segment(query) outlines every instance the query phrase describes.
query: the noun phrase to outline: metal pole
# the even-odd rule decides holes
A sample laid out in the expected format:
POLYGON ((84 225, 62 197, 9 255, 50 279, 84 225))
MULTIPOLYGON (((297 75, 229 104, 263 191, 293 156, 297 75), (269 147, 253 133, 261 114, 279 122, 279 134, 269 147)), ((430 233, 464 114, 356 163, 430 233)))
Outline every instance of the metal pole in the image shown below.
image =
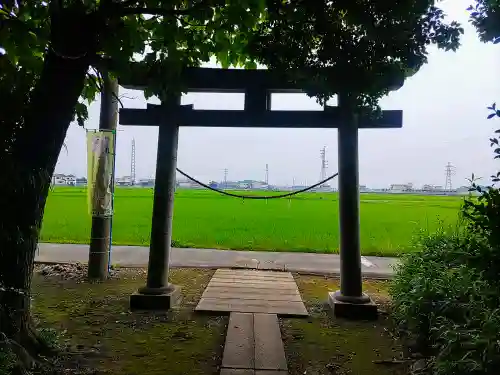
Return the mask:
MULTIPOLYGON (((155 179, 151 237, 147 279, 146 287, 138 291, 143 294, 161 294, 170 289, 170 284, 168 283, 169 269, 169 261, 171 248, 174 196, 176 181, 176 171, 179 128, 174 120, 170 119, 168 122, 164 121, 159 128, 156 174, 155 179)), ((180 105, 180 96, 177 102, 180 105)))
POLYGON ((111 270, 111 263, 112 241, 112 232, 113 226, 114 208, 114 204, 115 182, 116 178, 115 174, 116 168, 116 157, 117 133, 115 129, 114 133, 113 142, 113 153, 114 151, 113 159, 113 163, 112 186, 111 185, 112 192, 112 198, 111 203, 112 211, 112 215, 110 218, 109 241, 108 266, 108 275, 111 270))
MULTIPOLYGON (((89 253, 88 270, 88 278, 91 279, 105 280, 108 276, 111 241, 111 217, 92 216, 92 224, 89 253)), ((110 78, 108 74, 104 72, 103 77, 103 90, 101 93, 101 101, 99 125, 99 130, 105 130, 116 131, 117 122, 118 106, 117 96, 118 94, 118 82, 110 78)), ((104 172, 104 166, 98 170, 104 172)))
POLYGON ((358 116, 355 111, 352 99, 349 95, 339 95, 339 106, 344 120, 338 130, 339 187, 339 209, 340 233, 341 285, 340 292, 335 296, 339 301, 364 303, 369 300, 367 296, 363 295, 362 288, 361 260, 360 247, 359 196, 358 140, 358 116))

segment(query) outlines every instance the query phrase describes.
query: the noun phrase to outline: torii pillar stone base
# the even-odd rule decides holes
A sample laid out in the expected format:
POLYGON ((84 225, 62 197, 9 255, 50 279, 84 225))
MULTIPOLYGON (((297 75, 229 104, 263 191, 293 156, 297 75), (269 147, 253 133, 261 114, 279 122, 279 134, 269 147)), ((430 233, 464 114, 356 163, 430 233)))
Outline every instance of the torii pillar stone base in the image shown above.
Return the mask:
POLYGON ((130 311, 167 311, 179 303, 181 296, 181 288, 175 285, 171 284, 169 286, 162 289, 156 289, 148 290, 148 288, 142 288, 137 292, 130 296, 130 311))
POLYGON ((336 292, 330 292, 328 296, 328 302, 335 316, 339 318, 343 318, 351 320, 376 320, 378 317, 378 308, 368 295, 364 294, 360 297, 348 297, 344 296, 338 291, 336 292))

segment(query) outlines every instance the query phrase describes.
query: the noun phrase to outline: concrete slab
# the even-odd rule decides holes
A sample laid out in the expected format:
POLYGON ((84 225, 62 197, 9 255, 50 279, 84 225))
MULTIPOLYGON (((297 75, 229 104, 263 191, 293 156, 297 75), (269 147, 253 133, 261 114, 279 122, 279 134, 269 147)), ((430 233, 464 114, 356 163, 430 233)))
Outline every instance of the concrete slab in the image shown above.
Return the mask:
MULTIPOLYGON (((256 264, 259 269, 278 269, 287 271, 331 275, 340 275, 340 259, 338 254, 329 254, 286 252, 270 252, 203 249, 172 248, 170 262, 171 267, 229 268, 236 267, 251 267, 256 264)), ((73 244, 39 243, 35 261, 40 262, 87 263, 89 245, 73 244)), ((148 265, 149 247, 133 246, 123 246, 113 245, 111 255, 111 263, 120 266, 127 266, 144 267, 148 265)), ((362 272, 364 277, 386 279, 392 277, 393 271, 392 266, 398 263, 397 258, 376 257, 366 256, 362 264, 362 272)))
POLYGON ((255 371, 252 369, 236 369, 226 368, 222 368, 220 371, 220 375, 255 375, 255 371))
POLYGON ((243 369, 253 369, 255 364, 254 357, 255 348, 254 345, 254 337, 253 314, 245 313, 232 313, 230 316, 223 355, 222 364, 222 368, 243 369))
POLYGON ((284 350, 278 318, 276 314, 254 314, 254 326, 255 348, 255 370, 287 370, 287 363, 284 350))
POLYGON ((198 305, 195 310, 200 312, 223 313, 237 312, 246 313, 266 313, 290 316, 309 316, 303 303, 295 281, 290 273, 283 273, 268 271, 256 271, 226 270, 218 269, 214 274, 203 294, 198 305))

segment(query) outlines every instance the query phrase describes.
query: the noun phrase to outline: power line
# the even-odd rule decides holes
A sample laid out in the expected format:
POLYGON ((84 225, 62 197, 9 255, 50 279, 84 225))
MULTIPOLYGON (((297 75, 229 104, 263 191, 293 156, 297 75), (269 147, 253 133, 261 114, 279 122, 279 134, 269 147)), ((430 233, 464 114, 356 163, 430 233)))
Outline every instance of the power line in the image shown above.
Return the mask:
POLYGON ((446 180, 445 183, 445 190, 452 190, 452 175, 453 177, 456 173, 456 169, 449 161, 445 167, 446 180))
POLYGON ((338 176, 338 172, 313 185, 288 193, 277 195, 266 196, 258 195, 242 195, 229 192, 214 188, 198 180, 184 172, 178 168, 176 169, 180 174, 201 186, 218 193, 224 195, 237 198, 261 200, 266 199, 278 199, 282 198, 289 197, 311 190, 329 181, 338 176))

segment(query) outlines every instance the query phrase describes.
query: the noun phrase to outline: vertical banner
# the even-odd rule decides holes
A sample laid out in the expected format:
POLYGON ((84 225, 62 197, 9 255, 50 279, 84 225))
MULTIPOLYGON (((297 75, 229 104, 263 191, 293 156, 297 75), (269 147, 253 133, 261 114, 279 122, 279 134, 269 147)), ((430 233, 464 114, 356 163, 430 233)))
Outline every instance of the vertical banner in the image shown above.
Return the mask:
POLYGON ((92 131, 87 131, 87 152, 88 156, 87 160, 88 176, 88 200, 89 214, 95 217, 108 217, 112 216, 113 210, 113 186, 114 180, 113 176, 114 170, 114 162, 115 156, 114 143, 115 132, 110 130, 92 131))

